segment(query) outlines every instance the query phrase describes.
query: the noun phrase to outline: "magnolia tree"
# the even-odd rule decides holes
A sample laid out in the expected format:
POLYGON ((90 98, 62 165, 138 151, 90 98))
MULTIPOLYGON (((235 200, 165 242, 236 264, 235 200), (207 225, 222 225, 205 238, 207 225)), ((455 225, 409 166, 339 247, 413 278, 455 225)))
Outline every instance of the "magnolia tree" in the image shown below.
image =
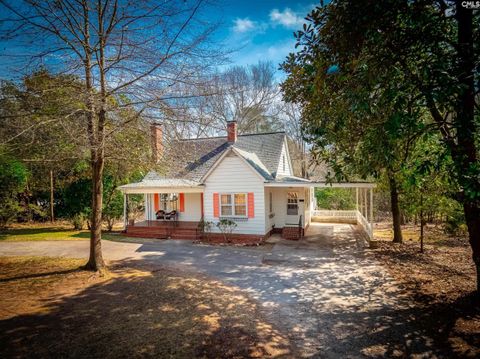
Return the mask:
POLYGON ((425 134, 434 134, 440 137, 441 153, 436 159, 450 163, 447 169, 456 200, 462 205, 477 273, 477 285, 480 293, 480 228, 479 99, 480 10, 469 8, 469 2, 444 0, 413 1, 405 0, 378 1, 374 0, 334 1, 310 12, 303 30, 296 32, 298 52, 289 56, 283 67, 289 75, 283 86, 287 98, 299 104, 306 121, 306 129, 319 148, 319 152, 332 160, 332 166, 342 169, 350 165, 375 175, 378 170, 386 171, 394 181, 413 145, 425 134))

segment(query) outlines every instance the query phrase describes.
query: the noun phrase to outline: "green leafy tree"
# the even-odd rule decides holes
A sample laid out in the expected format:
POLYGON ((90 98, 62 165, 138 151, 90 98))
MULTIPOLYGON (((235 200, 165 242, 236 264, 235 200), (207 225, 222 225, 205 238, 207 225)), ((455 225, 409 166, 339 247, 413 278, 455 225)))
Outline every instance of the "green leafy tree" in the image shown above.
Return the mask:
POLYGON ((20 193, 24 191, 27 179, 27 170, 23 164, 17 160, 0 152, 0 229, 4 229, 12 219, 21 213, 22 209, 18 202, 18 197, 20 193))
MULTIPOLYGON (((389 0, 385 1, 363 0, 334 1, 313 11, 308 17, 309 22, 297 35, 300 52, 290 56, 283 68, 289 73, 290 91, 297 84, 302 92, 295 94, 298 100, 305 108, 304 112, 308 117, 325 96, 322 86, 325 82, 317 79, 337 67, 339 77, 346 76, 352 79, 348 86, 342 85, 339 89, 364 98, 362 94, 366 89, 374 95, 378 91, 391 97, 390 105, 398 112, 412 112, 421 116, 411 116, 411 126, 403 118, 399 126, 392 126, 390 133, 396 139, 407 139, 409 131, 404 132, 403 128, 436 133, 441 137, 442 146, 451 158, 450 177, 457 191, 455 197, 463 208, 475 265, 477 269, 477 285, 480 290, 480 175, 479 152, 479 113, 478 98, 480 87, 475 85, 479 75, 478 59, 480 55, 480 16, 478 10, 467 9, 461 1, 434 0, 428 1, 389 0), (428 122, 424 121, 424 114, 428 114, 428 122)), ((352 137, 358 136, 363 140, 363 123, 358 123, 352 137)), ((363 101, 359 101, 349 110, 356 111, 362 107, 363 101)), ((339 127, 348 128, 340 120, 339 127)), ((316 126, 320 134, 323 130, 316 126)), ((355 123, 348 119, 347 124, 355 123)), ((403 145, 411 143, 408 139, 403 145)))

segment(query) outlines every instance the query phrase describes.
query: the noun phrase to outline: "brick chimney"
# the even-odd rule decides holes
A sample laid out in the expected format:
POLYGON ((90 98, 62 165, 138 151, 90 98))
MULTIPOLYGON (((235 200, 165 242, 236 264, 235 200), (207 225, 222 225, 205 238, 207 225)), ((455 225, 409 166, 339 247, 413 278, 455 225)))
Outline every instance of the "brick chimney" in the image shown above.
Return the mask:
POLYGON ((229 143, 235 143, 237 139, 237 121, 228 121, 227 124, 227 138, 229 143))
POLYGON ((150 127, 151 133, 152 154, 152 158, 155 163, 158 163, 163 153, 163 130, 161 125, 156 123, 152 123, 150 127))

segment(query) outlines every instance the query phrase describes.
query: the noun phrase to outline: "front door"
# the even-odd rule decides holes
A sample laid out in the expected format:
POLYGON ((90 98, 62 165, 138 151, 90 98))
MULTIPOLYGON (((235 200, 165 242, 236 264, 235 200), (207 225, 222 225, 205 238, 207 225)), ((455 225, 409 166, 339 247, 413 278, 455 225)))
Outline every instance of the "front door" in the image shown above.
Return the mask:
POLYGON ((287 208, 286 225, 298 225, 301 215, 302 217, 302 225, 305 220, 302 216, 304 212, 305 204, 304 199, 301 192, 297 191, 287 191, 287 208))

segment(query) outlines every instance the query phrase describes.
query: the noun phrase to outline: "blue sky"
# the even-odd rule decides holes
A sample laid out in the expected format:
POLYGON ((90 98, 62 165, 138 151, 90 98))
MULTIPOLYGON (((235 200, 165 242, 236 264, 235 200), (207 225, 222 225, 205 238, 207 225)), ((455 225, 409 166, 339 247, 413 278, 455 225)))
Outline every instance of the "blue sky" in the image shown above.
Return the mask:
MULTIPOLYGON (((226 48, 236 51, 230 55, 231 65, 242 65, 255 64, 260 60, 273 62, 276 69, 284 61, 289 52, 294 51, 295 40, 293 35, 294 31, 301 29, 304 22, 304 18, 320 1, 306 0, 295 1, 289 0, 213 0, 213 6, 208 8, 208 12, 203 14, 203 18, 214 23, 221 22, 215 36, 218 41, 225 44, 226 48)), ((26 49, 22 46, 16 48, 13 43, 0 42, 0 53, 7 49, 11 52, 18 49, 18 53, 24 53, 26 49)), ((0 7, 0 17, 5 16, 3 7, 0 7)), ((5 71, 0 65, 0 75, 5 71)), ((278 70, 278 76, 282 77, 282 72, 278 70)))
POLYGON ((221 19, 222 23, 217 34, 218 38, 224 41, 227 46, 238 50, 231 56, 232 64, 244 65, 256 63, 260 60, 268 60, 273 62, 276 66, 283 61, 288 54, 294 50, 295 40, 293 36, 294 31, 301 29, 305 15, 319 3, 314 1, 262 0, 250 1, 234 0, 219 0, 217 9, 219 13, 213 13, 211 18, 221 19))

